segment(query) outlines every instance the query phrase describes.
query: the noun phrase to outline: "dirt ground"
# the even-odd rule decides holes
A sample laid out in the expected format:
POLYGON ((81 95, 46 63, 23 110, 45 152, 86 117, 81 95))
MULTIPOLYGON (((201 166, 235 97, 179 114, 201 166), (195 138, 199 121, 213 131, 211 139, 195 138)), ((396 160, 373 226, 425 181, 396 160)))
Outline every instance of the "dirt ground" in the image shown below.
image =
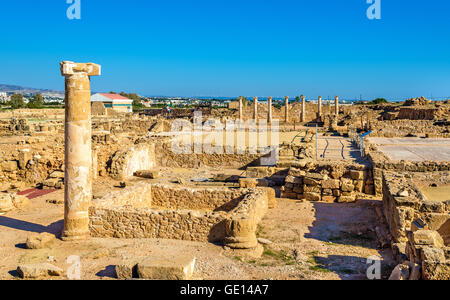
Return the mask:
MULTIPOLYGON (((58 239, 50 249, 28 250, 24 246, 27 236, 33 233, 47 232, 57 235, 61 232, 63 224, 63 204, 50 204, 48 200, 63 200, 63 191, 60 190, 31 200, 31 205, 20 211, 14 211, 0 217, 0 279, 17 279, 16 269, 19 264, 45 262, 49 262, 65 270, 71 265, 67 263, 67 258, 74 255, 81 257, 82 279, 113 279, 115 275, 114 266, 127 258, 154 256, 174 256, 190 254, 198 258, 194 274, 195 279, 227 280, 234 279, 344 279, 364 279, 367 267, 366 260, 369 256, 376 255, 381 257, 385 277, 394 266, 390 250, 378 250, 374 229, 378 223, 375 213, 369 200, 351 204, 305 203, 280 198, 278 208, 270 210, 258 228, 258 236, 274 242, 265 246, 263 257, 257 259, 244 256, 214 244, 171 240, 150 239, 128 240, 92 238, 86 241, 72 242, 64 242, 58 239)), ((107 186, 114 188, 114 182, 105 182, 97 181, 94 187, 94 194, 99 193, 107 186)))

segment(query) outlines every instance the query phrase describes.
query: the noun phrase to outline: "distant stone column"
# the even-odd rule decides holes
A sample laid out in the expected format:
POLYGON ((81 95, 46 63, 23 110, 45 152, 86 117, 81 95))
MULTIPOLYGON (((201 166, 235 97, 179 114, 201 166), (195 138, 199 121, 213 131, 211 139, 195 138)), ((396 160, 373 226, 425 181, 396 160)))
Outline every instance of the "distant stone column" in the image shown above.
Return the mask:
POLYGON ((301 98, 302 102, 301 111, 301 122, 306 122, 306 105, 305 96, 302 96, 301 98))
POLYGON ((322 115, 322 98, 323 97, 319 96, 318 101, 318 117, 321 117, 322 115))
POLYGON ((337 96, 335 96, 335 115, 338 116, 339 114, 339 97, 337 96))
POLYGON ((241 120, 242 122, 243 118, 243 102, 242 97, 239 97, 239 120, 241 120))
POLYGON ((287 96, 285 96, 285 123, 289 123, 289 97, 287 96))
POLYGON ((271 124, 272 122, 272 97, 268 97, 268 123, 271 124))
POLYGON ((258 97, 254 97, 254 110, 253 119, 257 121, 258 119, 258 97))
POLYGON ((98 76, 101 72, 101 68, 99 65, 90 63, 76 63, 65 61, 61 63, 61 73, 65 78, 65 200, 64 229, 62 235, 63 240, 79 240, 87 238, 89 234, 89 218, 88 211, 92 197, 92 167, 91 132, 91 99, 90 76, 98 76))

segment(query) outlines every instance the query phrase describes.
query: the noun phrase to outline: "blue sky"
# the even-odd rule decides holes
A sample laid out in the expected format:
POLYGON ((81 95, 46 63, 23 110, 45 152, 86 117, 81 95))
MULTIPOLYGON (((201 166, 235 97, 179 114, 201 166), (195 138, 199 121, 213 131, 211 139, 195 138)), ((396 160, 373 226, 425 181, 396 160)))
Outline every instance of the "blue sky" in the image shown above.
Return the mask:
POLYGON ((92 79, 92 88, 96 91, 118 91, 137 92, 144 95, 217 96, 294 96, 302 94, 312 98, 339 95, 345 98, 355 98, 362 94, 365 99, 380 97, 400 98, 414 96, 450 96, 450 2, 446 0, 382 0, 382 20, 370 20, 365 16, 368 5, 365 0, 169 0, 81 0, 81 20, 70 20, 66 18, 67 0, 29 0, 11 1, 1 0, 0 5, 0 83, 15 84, 33 87, 63 90, 65 82, 59 73, 58 64, 63 60, 100 63, 103 68, 103 75, 92 79))

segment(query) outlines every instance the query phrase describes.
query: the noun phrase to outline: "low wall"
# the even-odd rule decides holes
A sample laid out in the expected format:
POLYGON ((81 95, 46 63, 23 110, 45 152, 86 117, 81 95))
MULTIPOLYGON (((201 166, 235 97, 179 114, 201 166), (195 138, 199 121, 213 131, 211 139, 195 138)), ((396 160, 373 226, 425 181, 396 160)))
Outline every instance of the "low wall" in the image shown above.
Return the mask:
POLYGON ((256 226, 267 211, 269 194, 265 189, 192 189, 166 185, 153 185, 145 182, 127 188, 121 191, 108 194, 101 199, 95 200, 89 210, 90 218, 90 231, 92 236, 97 237, 122 238, 158 238, 197 241, 222 242, 226 241, 230 247, 239 248, 249 248, 256 247, 256 226))

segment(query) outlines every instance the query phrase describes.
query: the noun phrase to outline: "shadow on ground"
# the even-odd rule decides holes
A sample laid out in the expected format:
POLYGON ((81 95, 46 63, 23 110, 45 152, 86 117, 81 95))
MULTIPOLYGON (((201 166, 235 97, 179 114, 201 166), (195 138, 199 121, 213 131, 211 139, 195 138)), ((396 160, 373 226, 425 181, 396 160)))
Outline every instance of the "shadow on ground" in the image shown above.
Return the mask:
POLYGON ((337 244, 350 245, 376 249, 377 245, 377 240, 375 231, 378 221, 375 210, 371 205, 370 200, 365 200, 364 202, 354 203, 326 203, 318 202, 314 203, 315 215, 315 220, 309 228, 309 233, 304 234, 304 237, 337 244))
MULTIPOLYGON (((334 255, 330 255, 326 257, 314 256, 314 259, 316 264, 315 268, 316 268, 325 272, 331 272, 335 273, 343 280, 368 280, 367 274, 370 267, 374 266, 374 261, 369 261, 368 264, 367 258, 361 257, 352 256, 334 255)), ((380 268, 381 279, 388 279, 391 273, 395 266, 387 258, 387 260, 383 257, 381 257, 380 268)))
POLYGON ((45 232, 56 235, 60 234, 63 228, 64 221, 62 220, 53 223, 47 226, 45 226, 38 224, 20 220, 7 217, 3 216, 0 216, 0 226, 7 227, 13 229, 24 231, 37 233, 41 233, 45 232))

